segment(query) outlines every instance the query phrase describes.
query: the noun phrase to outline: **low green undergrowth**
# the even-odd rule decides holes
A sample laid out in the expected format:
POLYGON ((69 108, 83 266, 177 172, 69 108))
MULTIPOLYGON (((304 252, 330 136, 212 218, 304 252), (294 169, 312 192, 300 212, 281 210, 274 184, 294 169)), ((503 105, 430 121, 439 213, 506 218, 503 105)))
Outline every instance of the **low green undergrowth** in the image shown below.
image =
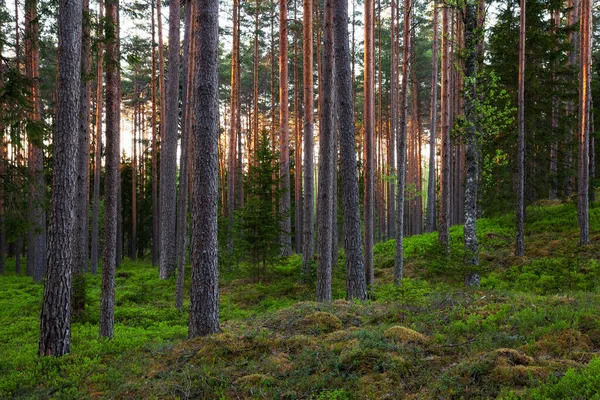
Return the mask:
POLYGON ((581 249, 577 244, 576 210, 571 203, 528 208, 525 257, 513 257, 514 219, 510 216, 478 221, 482 283, 480 290, 463 288, 462 227, 451 228, 451 256, 443 255, 435 233, 405 238, 405 278, 401 287, 393 286, 395 241, 380 242, 375 248, 376 287, 367 302, 346 302, 343 251, 334 270, 334 301, 330 304, 315 303, 314 281, 300 281, 301 257, 295 256, 277 261, 259 281, 244 264, 230 264, 222 271, 220 286, 222 333, 187 341, 187 301, 182 312, 174 308, 175 279, 159 280, 156 268, 143 261, 124 261, 116 275, 115 338, 98 339, 100 276, 86 275, 86 310, 72 321, 72 354, 59 358, 39 358, 36 353, 43 286, 24 276, 15 276, 14 258, 7 261, 7 276, 0 276, 0 398, 193 398, 216 399, 234 398, 329 399, 391 398, 448 399, 475 398, 537 399, 598 398, 600 362, 595 358, 600 347, 600 260, 598 206, 591 207, 591 245, 581 249))

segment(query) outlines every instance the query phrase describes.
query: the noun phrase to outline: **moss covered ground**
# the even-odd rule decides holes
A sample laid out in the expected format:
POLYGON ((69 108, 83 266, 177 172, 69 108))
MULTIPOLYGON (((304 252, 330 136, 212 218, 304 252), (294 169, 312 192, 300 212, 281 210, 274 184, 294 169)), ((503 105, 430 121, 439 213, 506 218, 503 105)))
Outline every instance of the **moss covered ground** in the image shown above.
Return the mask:
POLYGON ((437 245, 437 233, 406 238, 406 278, 401 288, 393 286, 394 241, 382 242, 375 247, 376 288, 368 302, 345 301, 343 253, 334 271, 334 303, 315 303, 314 283, 300 284, 300 258, 296 256, 277 262, 259 282, 245 265, 224 265, 221 274, 221 307, 222 333, 187 341, 187 311, 179 312, 174 307, 175 280, 159 281, 157 269, 146 262, 124 261, 116 275, 115 337, 111 340, 98 339, 100 276, 87 276, 86 312, 74 318, 72 329, 72 354, 61 358, 39 358, 36 353, 43 286, 14 273, 14 260, 8 260, 8 273, 0 279, 0 398, 68 399, 75 398, 305 399, 466 399, 485 398, 526 399, 600 399, 600 295, 600 207, 595 203, 590 211, 592 245, 579 248, 575 205, 555 202, 528 207, 526 230, 526 257, 514 257, 514 216, 480 220, 477 227, 480 240, 482 285, 477 290, 463 287, 462 227, 451 228, 452 252, 447 258, 437 245))

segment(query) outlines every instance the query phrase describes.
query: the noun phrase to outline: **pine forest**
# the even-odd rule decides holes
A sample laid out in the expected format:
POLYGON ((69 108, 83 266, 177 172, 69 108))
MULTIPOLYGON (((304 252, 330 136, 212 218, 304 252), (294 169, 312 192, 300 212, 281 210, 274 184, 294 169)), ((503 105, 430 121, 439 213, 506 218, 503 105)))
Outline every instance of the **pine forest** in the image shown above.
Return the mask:
POLYGON ((0 398, 12 399, 572 399, 600 399, 600 204, 599 131, 594 123, 600 101, 600 4, 585 0, 0 0, 0 398))

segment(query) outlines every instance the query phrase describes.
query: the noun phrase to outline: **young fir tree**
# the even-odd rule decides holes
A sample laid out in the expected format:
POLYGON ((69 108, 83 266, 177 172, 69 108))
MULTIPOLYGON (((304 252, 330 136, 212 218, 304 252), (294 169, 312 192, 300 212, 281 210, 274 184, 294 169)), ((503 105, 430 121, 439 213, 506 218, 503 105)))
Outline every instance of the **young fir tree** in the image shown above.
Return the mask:
POLYGON ((238 238, 236 249, 247 258, 246 260, 254 270, 254 276, 256 280, 265 278, 267 265, 273 261, 279 254, 281 244, 279 240, 281 217, 275 206, 274 199, 278 199, 281 191, 279 187, 279 180, 276 173, 279 169, 278 156, 271 145, 268 133, 263 131, 257 144, 254 164, 249 165, 248 173, 244 178, 244 192, 246 196, 243 208, 238 211, 236 219, 238 238))

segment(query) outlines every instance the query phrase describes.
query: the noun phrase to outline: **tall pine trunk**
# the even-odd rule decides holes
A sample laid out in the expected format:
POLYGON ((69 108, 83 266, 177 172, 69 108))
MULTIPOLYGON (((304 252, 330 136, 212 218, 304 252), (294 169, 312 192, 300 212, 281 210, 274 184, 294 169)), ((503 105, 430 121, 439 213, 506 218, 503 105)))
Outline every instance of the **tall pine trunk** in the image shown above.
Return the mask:
POLYGON ((323 34, 324 44, 322 67, 322 91, 320 125, 318 190, 317 211, 318 231, 317 229, 318 247, 317 286, 316 296, 318 301, 332 301, 332 234, 333 224, 335 220, 333 214, 333 204, 337 199, 333 183, 334 177, 335 159, 334 154, 337 150, 337 145, 333 107, 334 60, 333 47, 333 19, 332 0, 325 0, 323 23, 324 30, 323 34))
POLYGON ((589 160, 589 139, 591 112, 591 100, 592 58, 591 54, 592 48, 592 0, 581 0, 580 41, 579 119, 579 126, 578 135, 579 139, 578 164, 578 219, 580 230, 580 245, 588 245, 590 241, 589 234, 589 160))
POLYGON ((281 256, 289 256, 292 254, 291 239, 291 226, 290 203, 291 199, 290 188, 289 142, 289 109, 288 100, 289 96, 288 87, 288 66, 287 9, 288 7, 287 0, 280 0, 279 5, 280 11, 279 34, 280 52, 279 63, 280 123, 280 170, 279 174, 281 195, 280 200, 280 213, 281 221, 280 226, 281 234, 280 238, 281 252, 281 256))
POLYGON ((425 231, 429 233, 434 231, 436 227, 436 162, 436 147, 437 143, 436 139, 437 121, 438 91, 438 5, 436 0, 434 0, 433 19, 433 23, 432 27, 433 33, 432 60, 431 94, 430 105, 430 127, 429 150, 429 162, 426 218, 425 231))
POLYGON ((394 283, 399 286, 403 280, 404 257, 404 248, 403 244, 404 236, 405 205, 406 161, 406 138, 407 98, 409 70, 410 41, 411 15, 411 0, 404 0, 404 16, 403 39, 402 64, 402 82, 400 90, 400 96, 397 147, 397 167, 396 222, 396 247, 394 275, 394 283))
POLYGON ((194 36, 192 35, 194 19, 194 2, 188 1, 185 5, 185 20, 183 74, 183 97, 182 122, 182 133, 180 163, 180 174, 179 191, 177 213, 177 235, 176 246, 177 268, 176 307, 181 310, 183 309, 184 287, 187 237, 187 221, 189 184, 189 168, 190 140, 192 132, 192 109, 193 103, 192 94, 194 67, 194 36))
POLYGON ((313 146, 314 124, 313 51, 313 4, 312 0, 303 0, 303 13, 304 78, 304 204, 302 273, 305 279, 310 275, 314 257, 314 144, 313 146))
MULTIPOLYGON (((31 178, 31 184, 29 192, 29 218, 32 228, 28 234, 27 270, 32 272, 34 281, 41 282, 43 278, 46 266, 46 248, 47 244, 46 231, 46 211, 45 207, 46 195, 46 187, 44 175, 44 165, 42 144, 39 139, 29 141, 28 166, 31 178)), ((25 5, 25 20, 26 32, 25 36, 26 58, 26 74, 31 83, 31 100, 32 106, 30 118, 34 121, 41 121, 41 103, 39 83, 39 51, 38 47, 39 37, 39 22, 37 10, 37 0, 26 0, 25 5)))
POLYGON ((238 83, 237 83, 239 64, 239 17, 238 19, 239 0, 233 0, 233 39, 231 85, 230 116, 230 127, 228 143, 228 174, 227 199, 228 237, 228 246, 230 250, 233 249, 234 223, 234 218, 236 191, 236 139, 239 134, 237 130, 237 120, 240 116, 237 114, 238 91, 238 83))
POLYGON ((73 253, 73 285, 72 308, 73 314, 79 314, 85 310, 85 282, 84 273, 88 270, 89 206, 89 120, 90 84, 89 80, 90 70, 91 44, 89 6, 89 0, 83 0, 82 20, 83 24, 82 31, 81 60, 81 76, 79 114, 79 131, 77 145, 77 185, 75 201, 75 219, 73 253))
POLYGON ((366 155, 365 164, 364 212, 364 236, 365 268, 367 285, 372 289, 374 282, 373 255, 374 235, 374 194, 375 190, 374 183, 374 146, 375 112, 374 104, 375 100, 374 69, 375 65, 374 48, 374 0, 365 0, 365 5, 364 20, 365 28, 364 32, 365 36, 364 62, 365 70, 364 74, 365 78, 364 83, 364 134, 366 155))
MULTIPOLYGON (((94 164, 94 179, 93 196, 92 219, 91 254, 91 272, 95 274, 97 271, 100 251, 99 234, 99 219, 100 197, 100 191, 102 142, 102 137, 103 85, 103 54, 104 44, 102 27, 98 28, 97 61, 96 86, 96 114, 94 164)), ((103 20, 103 1, 99 0, 99 21, 103 20)))
POLYGON ((74 203, 76 190, 77 148, 80 86, 82 30, 82 4, 80 0, 60 0, 59 5, 59 48, 72 50, 60 52, 58 63, 56 131, 54 137, 54 161, 50 218, 46 280, 40 322, 39 355, 60 356, 70 352, 71 314, 71 289, 72 255, 74 219, 74 203))
POLYGON ((155 12, 154 1, 152 1, 152 16, 151 29, 152 51, 151 95, 152 99, 152 188, 152 265, 158 265, 160 261, 159 258, 159 201, 158 178, 158 151, 159 131, 157 131, 157 110, 156 87, 156 66, 155 33, 155 12))
POLYGON ((465 278, 465 285, 470 286, 479 286, 480 278, 476 268, 479 264, 479 253, 476 224, 477 220, 477 207, 479 176, 479 154, 477 131, 479 125, 477 105, 477 49, 480 35, 484 33, 477 32, 484 27, 478 27, 477 18, 477 0, 468 0, 465 6, 465 29, 464 33, 465 47, 464 69, 465 85, 465 142, 466 158, 465 209, 464 235, 465 251, 465 263, 470 268, 465 278))
POLYGON ((516 239, 515 256, 524 256, 524 238, 525 202, 525 145, 524 96, 525 49, 526 17, 526 0, 521 0, 520 7, 521 12, 520 23, 519 57, 518 78, 518 131, 517 154, 517 193, 516 216, 516 239))
POLYGON ((100 314, 100 336, 111 338, 114 334, 115 275, 117 259, 117 250, 118 198, 119 190, 118 186, 119 162, 119 107, 120 103, 118 86, 119 50, 119 44, 117 40, 118 30, 118 0, 106 0, 106 29, 105 33, 106 43, 106 125, 105 129, 106 145, 104 204, 104 244, 102 274, 102 284, 100 314))
POLYGON ((197 0, 197 21, 194 31, 197 35, 195 47, 194 98, 193 180, 191 204, 192 220, 192 272, 190 313, 188 334, 190 338, 219 332, 218 247, 217 243, 218 181, 218 127, 219 121, 218 98, 218 46, 219 0, 197 0))
POLYGON ((346 258, 346 271, 347 299, 367 299, 367 289, 361 237, 358 177, 355 143, 354 110, 352 76, 350 61, 349 34, 348 29, 348 0, 333 0, 334 55, 335 59, 336 95, 337 112, 340 132, 340 149, 344 222, 344 243, 346 258))
POLYGON ((160 239, 161 246, 160 253, 160 279, 166 279, 172 276, 176 268, 176 198, 175 194, 177 190, 177 142, 178 138, 180 51, 180 5, 179 0, 170 0, 169 21, 169 64, 165 102, 165 125, 164 138, 161 144, 161 177, 160 184, 162 197, 159 201, 160 207, 160 217, 161 223, 160 230, 161 234, 160 239))
POLYGON ((448 7, 444 6, 442 12, 442 66, 441 78, 442 82, 441 93, 441 135, 442 147, 441 156, 441 172, 440 209, 438 231, 438 238, 439 242, 448 254, 450 247, 449 241, 450 209, 451 165, 452 161, 450 137, 450 76, 451 64, 449 59, 450 55, 449 46, 449 23, 450 13, 448 7))

